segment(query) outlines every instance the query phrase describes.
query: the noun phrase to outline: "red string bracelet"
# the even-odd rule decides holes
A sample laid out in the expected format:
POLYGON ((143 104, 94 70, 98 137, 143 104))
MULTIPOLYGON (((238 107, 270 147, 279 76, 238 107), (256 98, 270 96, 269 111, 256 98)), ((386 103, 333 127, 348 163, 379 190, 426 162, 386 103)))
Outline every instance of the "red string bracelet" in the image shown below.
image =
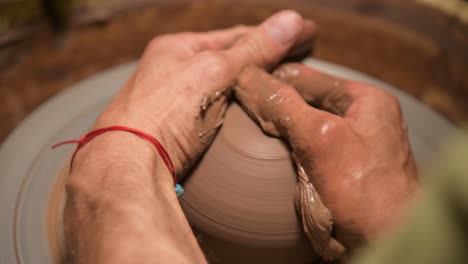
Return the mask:
POLYGON ((60 142, 52 146, 52 150, 53 149, 66 144, 70 144, 77 143, 78 145, 71 159, 70 166, 70 172, 72 167, 73 161, 77 152, 87 143, 97 136, 98 136, 109 131, 124 131, 132 133, 148 141, 153 144, 166 166, 169 170, 173 177, 174 183, 176 187, 176 193, 178 188, 182 188, 177 183, 177 179, 175 169, 173 164, 169 156, 163 146, 152 136, 142 131, 135 129, 123 126, 111 126, 108 127, 97 129, 90 132, 78 139, 60 142))

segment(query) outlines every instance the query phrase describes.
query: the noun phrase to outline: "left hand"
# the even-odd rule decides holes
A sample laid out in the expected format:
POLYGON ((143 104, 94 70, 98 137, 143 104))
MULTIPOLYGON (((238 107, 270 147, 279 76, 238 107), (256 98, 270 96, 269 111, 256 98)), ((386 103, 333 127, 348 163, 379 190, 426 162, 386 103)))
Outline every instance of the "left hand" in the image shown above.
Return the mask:
MULTIPOLYGON (((315 30, 314 24, 303 20, 296 12, 284 11, 273 16, 257 27, 236 27, 231 29, 204 33, 182 33, 155 38, 148 46, 135 72, 97 120, 95 128, 117 125, 123 125, 144 131, 159 140, 168 152, 179 175, 184 172, 200 155, 213 139, 222 122, 232 86, 236 84, 239 73, 246 65, 255 65, 266 69, 276 65, 298 42, 310 40, 315 30)), ((130 133, 115 131, 95 138, 78 151, 73 162, 73 169, 66 182, 67 199, 64 210, 64 233, 70 255, 75 263, 205 263, 204 259, 175 195, 172 177, 150 144, 130 133)))
POLYGON ((303 20, 298 14, 292 11, 282 11, 271 17, 257 27, 238 26, 230 29, 204 33, 182 33, 155 38, 148 46, 136 70, 124 87, 98 119, 96 126, 124 125, 136 128, 151 134, 163 144, 172 160, 178 173, 183 173, 200 155, 212 141, 218 129, 222 125, 224 115, 231 92, 231 87, 235 85, 240 72, 246 65, 254 65, 266 69, 275 65, 299 42, 310 43, 316 28, 312 22, 303 20))

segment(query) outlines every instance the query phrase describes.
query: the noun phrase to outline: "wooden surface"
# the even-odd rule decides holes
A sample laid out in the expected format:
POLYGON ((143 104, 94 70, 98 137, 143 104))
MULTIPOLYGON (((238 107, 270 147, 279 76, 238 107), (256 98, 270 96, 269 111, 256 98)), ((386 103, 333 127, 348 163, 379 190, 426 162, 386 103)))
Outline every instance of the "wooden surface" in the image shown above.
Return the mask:
POLYGON ((314 56, 362 71, 392 84, 410 93, 459 124, 465 122, 468 118, 468 26, 459 20, 435 9, 428 8, 417 3, 402 0, 388 1, 351 0, 345 1, 331 0, 248 1, 203 0, 199 1, 175 1, 163 4, 147 4, 92 23, 82 24, 72 27, 68 34, 57 39, 45 28, 32 36, 14 44, 17 52, 8 54, 12 58, 7 66, 0 66, 0 142, 32 111, 48 98, 82 79, 115 65, 137 59, 150 39, 159 34, 187 30, 198 31, 226 27, 238 24, 255 24, 279 9, 293 8, 306 17, 316 20, 320 28, 314 56))

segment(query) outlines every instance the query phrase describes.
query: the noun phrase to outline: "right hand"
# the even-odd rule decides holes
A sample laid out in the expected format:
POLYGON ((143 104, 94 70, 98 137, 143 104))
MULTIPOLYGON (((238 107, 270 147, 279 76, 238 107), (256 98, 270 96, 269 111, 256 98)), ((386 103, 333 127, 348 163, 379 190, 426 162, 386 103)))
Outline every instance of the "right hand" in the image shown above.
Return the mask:
POLYGON ((302 169, 316 189, 321 199, 333 216, 333 229, 335 238, 349 249, 364 241, 374 239, 397 222, 409 201, 419 187, 416 165, 409 144, 406 125, 403 119, 399 103, 395 96, 383 90, 368 84, 345 80, 319 72, 300 64, 286 64, 274 72, 275 77, 256 67, 245 68, 241 74, 235 92, 237 98, 252 118, 258 122, 266 133, 285 139, 290 145, 298 170, 302 169))

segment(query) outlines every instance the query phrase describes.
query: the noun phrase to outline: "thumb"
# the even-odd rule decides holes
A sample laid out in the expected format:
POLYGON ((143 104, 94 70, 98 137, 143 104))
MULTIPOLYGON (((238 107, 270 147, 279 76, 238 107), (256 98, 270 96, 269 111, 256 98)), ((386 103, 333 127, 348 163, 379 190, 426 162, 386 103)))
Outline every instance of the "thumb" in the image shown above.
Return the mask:
MULTIPOLYGON (((315 126, 319 126, 327 119, 337 117, 329 113, 310 107, 293 87, 288 84, 281 81, 257 67, 253 66, 248 66, 240 73, 238 84, 235 89, 235 94, 238 100, 245 110, 254 120, 258 122, 264 131, 272 136, 283 137, 289 140, 296 138, 302 138, 311 135, 305 135, 312 132, 308 126, 311 124, 315 126)), ((294 144, 294 142, 289 143, 294 144)))
MULTIPOLYGON (((299 41, 304 30, 305 24, 303 18, 296 12, 290 10, 286 10, 277 13, 269 18, 257 28, 235 42, 230 49, 225 50, 225 55, 235 68, 237 73, 241 71, 246 65, 255 65, 264 68, 268 68, 278 63, 295 44, 299 41)), ((313 30, 306 30, 305 34, 308 38, 314 34, 315 26, 313 30)), ((307 27, 313 28, 307 23, 307 27)))

